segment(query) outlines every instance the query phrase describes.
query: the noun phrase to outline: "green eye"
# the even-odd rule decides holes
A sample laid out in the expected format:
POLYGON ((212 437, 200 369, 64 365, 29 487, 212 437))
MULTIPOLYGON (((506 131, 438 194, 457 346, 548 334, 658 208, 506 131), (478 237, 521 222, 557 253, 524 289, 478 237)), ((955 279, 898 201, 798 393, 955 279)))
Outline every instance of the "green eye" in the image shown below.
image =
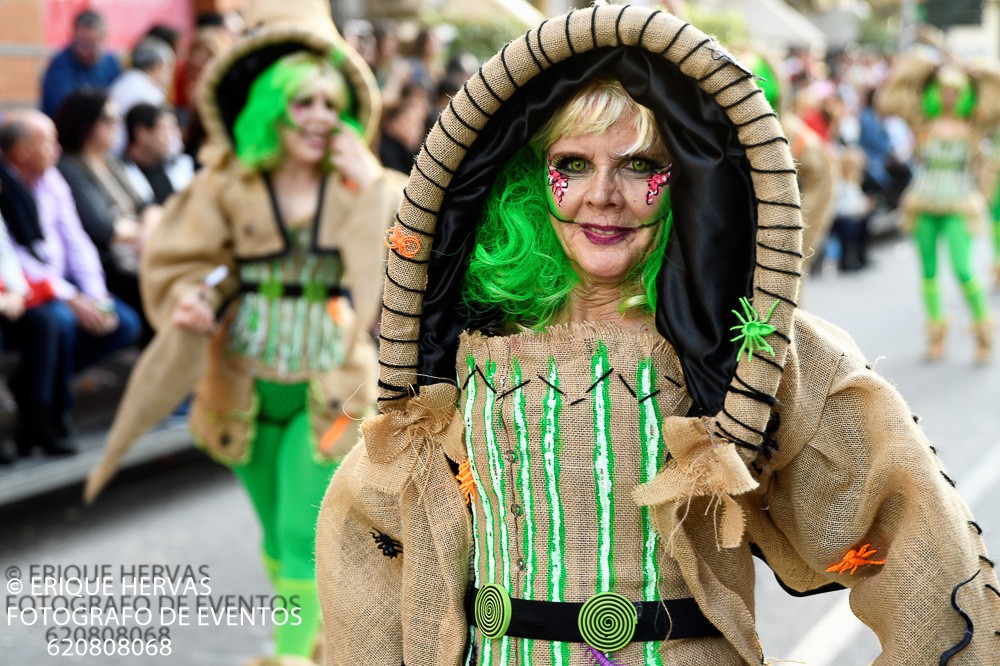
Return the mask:
POLYGON ((586 168, 586 163, 583 159, 575 158, 567 161, 566 165, 566 169, 571 172, 578 173, 584 171, 586 168))
POLYGON ((642 159, 632 159, 631 162, 631 168, 636 171, 646 171, 650 169, 650 164, 648 160, 642 159))

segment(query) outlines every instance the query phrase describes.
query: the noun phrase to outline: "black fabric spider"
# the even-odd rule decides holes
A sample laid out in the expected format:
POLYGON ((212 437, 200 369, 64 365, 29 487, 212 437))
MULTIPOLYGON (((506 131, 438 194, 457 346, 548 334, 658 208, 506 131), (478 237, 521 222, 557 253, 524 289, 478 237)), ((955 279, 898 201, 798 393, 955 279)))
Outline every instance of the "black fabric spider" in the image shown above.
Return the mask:
POLYGON ((402 554, 403 550, 402 543, 383 533, 376 529, 372 529, 370 533, 375 542, 378 549, 387 557, 393 559, 402 554))

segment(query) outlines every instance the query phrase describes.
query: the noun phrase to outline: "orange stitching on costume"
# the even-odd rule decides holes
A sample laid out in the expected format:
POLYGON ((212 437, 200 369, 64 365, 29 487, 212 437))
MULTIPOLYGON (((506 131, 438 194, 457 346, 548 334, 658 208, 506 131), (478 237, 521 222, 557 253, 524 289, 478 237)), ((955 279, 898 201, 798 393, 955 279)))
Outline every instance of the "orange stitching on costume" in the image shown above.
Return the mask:
POLYGON ((459 465, 458 473, 455 477, 459 482, 459 487, 460 491, 465 498, 466 504, 470 504, 476 495, 476 489, 474 479, 472 474, 469 459, 459 465))
POLYGON ((850 575, 854 575, 856 571, 860 566, 867 565, 885 565, 885 560, 868 559, 878 551, 874 549, 870 549, 871 543, 863 545, 859 550, 850 549, 844 557, 842 561, 826 569, 825 572, 830 572, 843 573, 850 569, 850 575))
POLYGON ((396 250, 403 256, 407 258, 413 258, 420 251, 422 244, 419 238, 413 235, 407 234, 401 227, 394 226, 387 230, 384 242, 387 248, 396 250))

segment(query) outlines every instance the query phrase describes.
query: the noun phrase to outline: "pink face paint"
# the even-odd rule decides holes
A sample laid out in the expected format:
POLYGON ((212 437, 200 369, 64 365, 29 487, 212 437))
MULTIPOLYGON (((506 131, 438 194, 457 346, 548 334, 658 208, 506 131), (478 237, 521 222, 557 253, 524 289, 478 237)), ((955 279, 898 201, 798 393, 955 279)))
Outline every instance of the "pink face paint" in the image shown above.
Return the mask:
POLYGON ((669 165, 664 171, 651 174, 647 179, 647 184, 648 188, 646 196, 646 201, 647 205, 653 205, 655 199, 661 192, 661 188, 669 184, 671 176, 672 165, 669 165))
POLYGON ((300 127, 308 111, 309 107, 307 103, 303 103, 293 102, 291 105, 291 114, 293 121, 300 127))
POLYGON ((559 172, 559 171, 550 161, 548 164, 548 184, 558 204, 561 204, 565 193, 568 188, 569 180, 568 176, 559 172))

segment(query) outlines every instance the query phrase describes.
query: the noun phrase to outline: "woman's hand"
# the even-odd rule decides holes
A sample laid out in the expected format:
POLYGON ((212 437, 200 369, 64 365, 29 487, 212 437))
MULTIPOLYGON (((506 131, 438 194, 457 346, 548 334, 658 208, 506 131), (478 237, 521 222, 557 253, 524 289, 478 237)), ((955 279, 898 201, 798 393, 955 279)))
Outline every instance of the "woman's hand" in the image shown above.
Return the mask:
POLYGON ((180 298, 173 312, 172 325, 203 335, 209 335, 213 333, 216 327, 214 310, 200 294, 189 294, 180 298))
POLYGON ((112 303, 101 304, 93 298, 80 294, 66 302, 76 317, 78 325, 90 334, 97 336, 103 336, 115 330, 118 325, 118 320, 112 303))
POLYGON ((369 149, 362 138, 345 126, 341 126, 339 131, 331 137, 330 145, 331 157, 331 162, 335 168, 349 183, 353 183, 358 189, 365 189, 378 178, 382 170, 382 166, 369 149))
POLYGON ((113 244, 127 245, 133 245, 139 240, 142 230, 140 224, 131 218, 121 217, 114 222, 114 235, 112 241, 113 244))

